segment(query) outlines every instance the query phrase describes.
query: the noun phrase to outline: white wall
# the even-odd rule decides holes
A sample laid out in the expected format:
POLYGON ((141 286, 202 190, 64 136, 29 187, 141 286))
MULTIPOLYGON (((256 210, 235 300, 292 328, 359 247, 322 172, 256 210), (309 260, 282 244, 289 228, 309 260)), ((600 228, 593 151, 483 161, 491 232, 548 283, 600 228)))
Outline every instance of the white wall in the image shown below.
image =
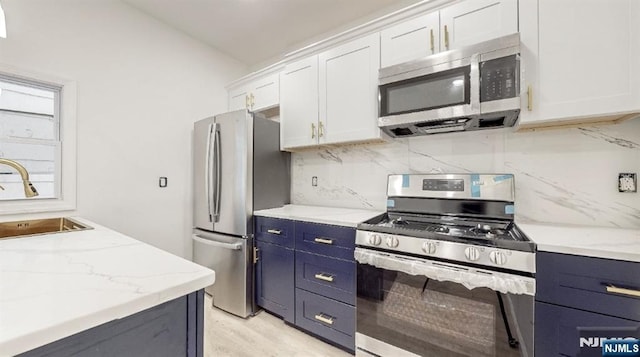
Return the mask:
POLYGON ((443 172, 448 173, 514 173, 516 188, 516 217, 521 220, 630 228, 640 229, 640 193, 619 193, 617 189, 618 173, 633 172, 640 174, 640 118, 613 125, 589 126, 578 128, 515 132, 512 128, 444 134, 392 140, 384 144, 335 147, 294 153, 292 159, 292 202, 299 204, 378 209, 386 210, 386 182, 388 174, 443 172), (318 176, 318 187, 311 187, 312 176, 318 176))
POLYGON ((224 85, 246 73, 244 65, 179 32, 117 0, 2 0, 7 20, 8 39, 0 39, 0 63, 76 81, 78 102, 77 110, 78 142, 77 154, 78 198, 77 214, 176 254, 187 257, 191 255, 189 235, 192 217, 191 166, 191 134, 193 121, 227 110, 227 97, 224 85), (158 176, 168 176, 168 188, 158 188, 158 176))

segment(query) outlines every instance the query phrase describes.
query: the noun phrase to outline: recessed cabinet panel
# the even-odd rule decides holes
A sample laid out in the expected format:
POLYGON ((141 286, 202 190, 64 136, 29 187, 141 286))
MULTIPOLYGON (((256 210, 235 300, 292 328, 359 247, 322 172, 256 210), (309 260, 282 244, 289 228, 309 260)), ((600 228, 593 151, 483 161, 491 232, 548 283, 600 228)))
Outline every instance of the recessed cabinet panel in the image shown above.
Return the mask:
POLYGON ((566 1, 539 0, 537 9, 531 9, 531 4, 524 4, 525 8, 521 10, 521 21, 525 20, 521 35, 523 50, 524 91, 532 89, 531 106, 521 114, 521 124, 537 124, 547 122, 574 120, 583 118, 616 116, 640 110, 640 71, 637 65, 640 61, 640 2, 635 0, 605 1, 592 0, 582 1, 578 0, 566 1))
POLYGON ((320 54, 319 59, 319 86, 320 90, 319 119, 319 144, 326 144, 362 141, 380 138, 380 131, 377 125, 377 90, 379 63, 379 36, 375 34, 351 42, 320 54))
POLYGON ((279 74, 274 74, 252 83, 252 87, 250 101, 250 110, 254 111, 258 111, 278 106, 279 102, 279 74))
POLYGON ((288 149, 316 145, 318 141, 318 55, 287 65, 281 75, 281 106, 280 110, 281 132, 281 149, 288 149))
POLYGON ((241 110, 247 108, 248 100, 247 102, 248 88, 237 88, 229 91, 229 111, 241 110))
POLYGON ((473 0, 459 3, 440 10, 441 40, 441 51, 462 47, 510 34, 518 32, 518 0, 473 0))
POLYGON ((381 42, 381 67, 385 67, 417 59, 440 52, 440 39, 439 12, 435 11, 384 30, 380 32, 381 42))

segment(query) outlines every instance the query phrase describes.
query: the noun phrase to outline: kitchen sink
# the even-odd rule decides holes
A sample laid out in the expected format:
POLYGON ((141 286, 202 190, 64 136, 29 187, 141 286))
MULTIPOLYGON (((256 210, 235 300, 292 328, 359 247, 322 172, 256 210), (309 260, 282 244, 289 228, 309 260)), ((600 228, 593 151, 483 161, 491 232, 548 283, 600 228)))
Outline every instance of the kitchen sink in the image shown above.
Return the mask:
POLYGON ((0 222, 0 239, 18 238, 28 236, 66 232, 87 230, 94 228, 69 218, 59 217, 61 218, 39 219, 27 220, 8 222, 0 222))

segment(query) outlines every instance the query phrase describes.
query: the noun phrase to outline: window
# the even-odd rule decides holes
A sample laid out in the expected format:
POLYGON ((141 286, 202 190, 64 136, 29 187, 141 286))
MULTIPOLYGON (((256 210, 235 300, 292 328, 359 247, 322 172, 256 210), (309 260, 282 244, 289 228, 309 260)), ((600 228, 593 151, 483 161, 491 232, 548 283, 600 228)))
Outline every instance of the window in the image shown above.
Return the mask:
MULTIPOLYGON (((33 199, 47 199, 60 197, 60 170, 61 152, 59 112, 60 88, 39 83, 2 75, 0 79, 0 158, 11 159, 25 167, 29 173, 30 180, 40 194, 33 199)), ((5 165, 0 165, 0 185, 5 189, 0 191, 0 201, 20 199, 25 199, 22 179, 18 172, 12 167, 5 165)))
POLYGON ((30 180, 39 193, 36 197, 26 198, 21 176, 14 168, 6 165, 0 165, 0 185, 5 189, 0 191, 0 214, 7 214, 70 210, 76 209, 76 82, 61 79, 38 73, 27 72, 11 67, 6 67, 0 64, 0 158, 16 161, 28 171, 30 180))

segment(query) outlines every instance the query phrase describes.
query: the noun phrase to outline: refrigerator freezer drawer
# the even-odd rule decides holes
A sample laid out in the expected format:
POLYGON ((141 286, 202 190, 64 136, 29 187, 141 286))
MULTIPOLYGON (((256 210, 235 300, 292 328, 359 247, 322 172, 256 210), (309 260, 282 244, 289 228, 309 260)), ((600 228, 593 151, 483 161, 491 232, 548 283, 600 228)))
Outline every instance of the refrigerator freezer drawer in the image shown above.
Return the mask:
POLYGON ((192 235, 193 247, 193 261, 215 271, 216 275, 216 282, 204 290, 212 296, 214 306, 243 318, 252 314, 252 303, 251 298, 252 294, 249 256, 251 248, 250 240, 226 235, 197 231, 192 235))

